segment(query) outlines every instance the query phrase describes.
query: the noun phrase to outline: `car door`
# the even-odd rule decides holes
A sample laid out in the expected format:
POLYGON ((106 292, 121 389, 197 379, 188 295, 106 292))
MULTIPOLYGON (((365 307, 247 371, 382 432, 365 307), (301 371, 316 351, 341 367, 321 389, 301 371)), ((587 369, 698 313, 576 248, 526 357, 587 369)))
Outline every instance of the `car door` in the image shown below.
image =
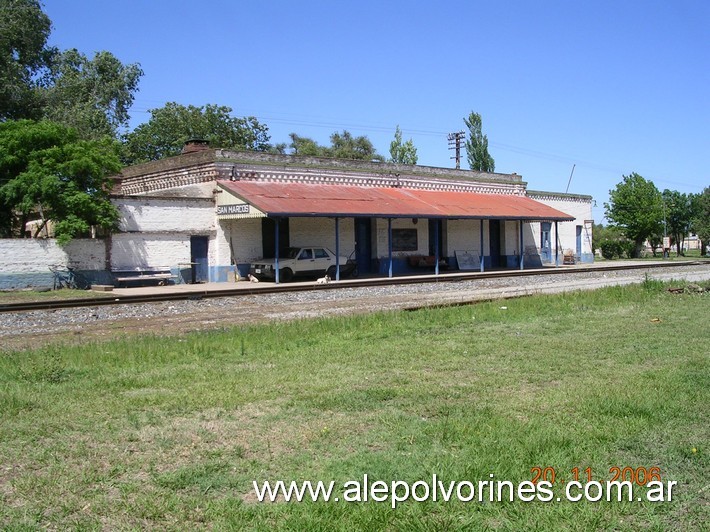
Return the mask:
POLYGON ((302 248, 297 258, 295 266, 296 268, 296 273, 303 275, 311 275, 315 273, 317 269, 312 248, 302 248))
POLYGON ((322 248, 313 248, 314 258, 315 260, 316 274, 321 275, 325 273, 330 267, 330 266, 335 264, 335 259, 330 255, 326 249, 322 248))

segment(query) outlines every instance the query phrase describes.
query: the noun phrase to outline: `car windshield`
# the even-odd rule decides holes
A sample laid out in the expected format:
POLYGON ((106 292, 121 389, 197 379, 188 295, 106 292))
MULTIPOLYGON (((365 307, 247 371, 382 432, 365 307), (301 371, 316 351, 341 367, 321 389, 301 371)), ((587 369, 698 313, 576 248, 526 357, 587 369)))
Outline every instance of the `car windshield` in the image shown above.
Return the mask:
POLYGON ((286 254, 286 258, 293 259, 297 258, 301 248, 297 248, 289 247, 291 248, 287 248, 286 254))

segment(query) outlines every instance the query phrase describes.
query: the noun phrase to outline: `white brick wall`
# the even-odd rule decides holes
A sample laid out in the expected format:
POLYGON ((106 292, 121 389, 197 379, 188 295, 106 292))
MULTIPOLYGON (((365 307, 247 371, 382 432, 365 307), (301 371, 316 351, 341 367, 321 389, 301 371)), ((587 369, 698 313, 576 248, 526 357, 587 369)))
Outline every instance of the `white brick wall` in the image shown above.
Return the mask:
MULTIPOLYGON (((294 247, 309 245, 324 246, 335 252, 335 220, 330 218, 291 218, 289 222, 289 231, 290 245, 294 247)), ((342 218, 339 223, 340 255, 347 257, 355 250, 354 218, 342 218)))
POLYGON ((217 225, 221 226, 222 230, 218 232, 218 238, 222 240, 222 247, 218 259, 222 265, 227 265, 231 263, 231 252, 229 248, 231 235, 232 243, 234 249, 235 259, 238 264, 246 263, 250 263, 263 256, 262 247, 261 218, 252 218, 250 219, 228 220, 219 221, 217 225))
POLYGON ((80 270, 105 270, 106 253, 106 242, 102 239, 75 239, 64 247, 59 246, 54 239, 1 239, 0 244, 0 273, 47 273, 50 265, 70 266, 80 270))
POLYGON ((215 229, 215 208, 212 199, 177 199, 139 198, 131 197, 113 201, 118 207, 121 216, 120 231, 127 232, 143 231, 148 232, 173 232, 202 234, 215 229))
POLYGON ((190 234, 154 234, 121 233, 113 235, 111 250, 111 269, 153 268, 164 267, 175 267, 180 263, 190 262, 191 257, 190 244, 190 234))
MULTIPOLYGON (((558 222, 560 245, 560 254, 569 249, 576 251, 576 226, 582 226, 582 254, 593 254, 591 239, 591 228, 589 223, 585 228, 584 220, 592 220, 592 204, 590 200, 586 200, 553 196, 531 195, 533 199, 575 217, 573 222, 558 222)), ((531 223, 535 245, 540 248, 540 222, 531 223)), ((552 251, 554 255, 555 248, 555 224, 551 222, 552 251)))
MULTIPOLYGON (((480 222, 477 220, 447 220, 447 252, 449 256, 454 256, 455 251, 475 251, 480 255, 481 251, 480 234, 480 222)), ((484 220, 484 245, 486 253, 488 248, 488 224, 484 220)))

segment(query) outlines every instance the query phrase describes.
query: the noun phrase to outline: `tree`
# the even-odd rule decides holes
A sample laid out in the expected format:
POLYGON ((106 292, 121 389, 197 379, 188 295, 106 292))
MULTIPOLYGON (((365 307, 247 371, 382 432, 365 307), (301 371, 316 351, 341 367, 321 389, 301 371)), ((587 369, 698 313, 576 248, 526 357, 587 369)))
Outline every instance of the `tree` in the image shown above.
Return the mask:
POLYGON ((377 153, 371 141, 365 136, 353 137, 351 133, 345 130, 341 133, 335 132, 330 136, 331 146, 329 147, 320 145, 314 140, 306 137, 302 137, 294 133, 290 134, 291 142, 290 146, 293 155, 336 158, 372 161, 384 161, 384 157, 377 153))
POLYGON ((116 174, 121 169, 117 142, 108 138, 92 141, 82 140, 76 131, 56 123, 23 120, 0 123, 0 230, 5 238, 24 234, 25 224, 31 216, 38 216, 42 223, 38 231, 50 220, 55 221, 55 231, 59 244, 65 244, 73 238, 89 232, 93 225, 110 231, 116 227, 119 213, 108 198, 113 183, 108 176, 116 174))
POLYGON ((495 172, 495 163, 488 151, 488 141, 487 136, 482 133, 482 120, 479 113, 471 112, 468 118, 463 119, 465 124, 469 130, 469 134, 465 144, 465 148, 470 169, 483 172, 495 172))
POLYGON ((391 162, 401 164, 416 165, 418 160, 417 151, 411 138, 407 141, 403 143, 402 136, 402 132, 398 124, 396 128, 394 140, 390 143, 390 150, 391 162))
POLYGON ((199 107, 190 105, 186 106, 170 101, 164 107, 150 110, 151 116, 148 122, 140 125, 124 136, 124 159, 127 164, 133 164, 160 159, 180 154, 185 142, 192 138, 200 138, 219 148, 264 151, 270 150, 268 127, 259 123, 255 117, 240 118, 231 116, 232 108, 210 104, 199 107))
POLYGON ((40 98, 37 90, 42 84, 42 71, 48 67, 56 50, 46 46, 51 29, 51 21, 43 11, 38 0, 0 0, 0 120, 27 118, 35 118, 41 115, 41 107, 40 98))
POLYGON ((384 157, 377 153, 371 141, 365 136, 353 137, 350 132, 345 130, 341 133, 335 132, 330 136, 331 146, 328 151, 331 157, 343 159, 352 159, 370 161, 384 161, 384 157))
POLYGON ((691 202, 691 197, 682 193, 665 189, 662 194, 664 215, 664 221, 666 224, 666 231, 671 237, 676 246, 677 253, 679 256, 684 254, 682 247, 683 241, 688 234, 690 229, 692 215, 691 202))
POLYGON ((47 119, 77 129, 83 139, 98 139, 107 135, 116 137, 118 129, 127 125, 129 117, 128 110, 132 104, 139 80, 143 73, 138 64, 124 65, 108 51, 98 52, 91 61, 75 49, 60 53, 57 49, 46 45, 51 29, 51 21, 43 11, 38 0, 0 0, 0 119, 47 119))
POLYGON ((691 230, 697 235, 701 242, 701 255, 704 256, 707 254, 707 247, 710 243, 710 187, 706 187, 702 193, 694 194, 691 200, 691 230))
POLYGON ((663 213, 662 208, 662 196, 654 184, 636 173, 624 177, 615 189, 609 191, 610 202, 605 204, 605 217, 614 225, 621 228, 627 238, 635 243, 634 257, 638 257, 646 239, 662 230, 663 213))
POLYGON ((45 110, 43 116, 47 119, 76 129, 81 137, 87 139, 98 139, 104 136, 117 137, 119 128, 127 126, 130 117, 128 111, 133 102, 138 83, 143 72, 138 64, 123 65, 114 55, 106 51, 96 53, 91 61, 77 50, 73 49, 55 55, 49 72, 50 84, 42 90, 45 110))
POLYGON ((295 133, 290 133, 291 142, 290 146, 293 155, 306 156, 328 156, 327 147, 320 146, 317 142, 312 139, 300 136, 295 133))

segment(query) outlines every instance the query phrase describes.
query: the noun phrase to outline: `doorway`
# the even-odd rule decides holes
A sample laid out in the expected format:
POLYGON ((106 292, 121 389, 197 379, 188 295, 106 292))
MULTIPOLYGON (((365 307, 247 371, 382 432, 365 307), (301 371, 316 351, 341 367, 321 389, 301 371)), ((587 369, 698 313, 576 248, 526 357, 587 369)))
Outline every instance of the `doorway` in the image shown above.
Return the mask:
POLYGON ((489 251, 491 264, 491 268, 501 268, 501 224, 500 220, 489 220, 489 251))
POLYGON ((542 222, 541 225, 540 241, 541 249, 540 253, 542 262, 547 263, 551 262, 551 240, 550 236, 551 232, 551 222, 542 222))
MULTIPOLYGON (((276 224, 275 219, 269 218, 262 218, 262 242, 263 258, 275 258, 276 254, 275 232, 276 228, 276 224)), ((289 218, 281 218, 279 224, 279 257, 284 257, 290 245, 289 234, 289 218)))
POLYGON ((209 236, 191 236, 190 239, 191 261, 193 270, 193 282, 201 283, 208 282, 209 278, 208 247, 209 236))
POLYGON ((371 262, 372 252, 372 222, 370 218, 355 218, 355 258, 359 274, 366 274, 372 272, 372 266, 371 262))

